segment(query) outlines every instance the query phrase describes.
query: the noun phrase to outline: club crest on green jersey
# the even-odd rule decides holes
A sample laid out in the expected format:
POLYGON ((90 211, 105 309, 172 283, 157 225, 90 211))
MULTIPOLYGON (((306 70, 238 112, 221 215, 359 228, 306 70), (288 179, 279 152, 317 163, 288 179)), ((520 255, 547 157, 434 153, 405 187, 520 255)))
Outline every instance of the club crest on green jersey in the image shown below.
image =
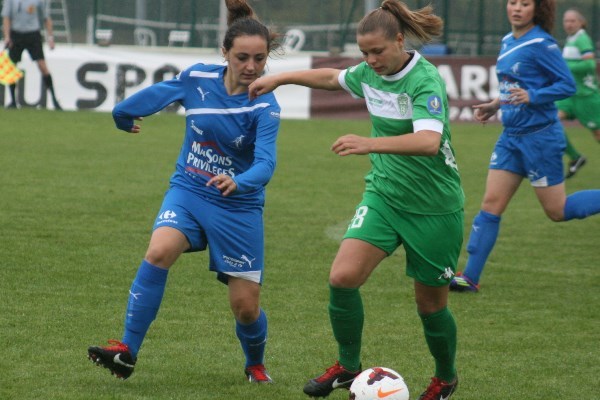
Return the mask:
POLYGON ((410 98, 407 93, 403 93, 398 95, 397 100, 398 107, 398 111, 401 117, 404 118, 409 114, 410 102, 410 98))

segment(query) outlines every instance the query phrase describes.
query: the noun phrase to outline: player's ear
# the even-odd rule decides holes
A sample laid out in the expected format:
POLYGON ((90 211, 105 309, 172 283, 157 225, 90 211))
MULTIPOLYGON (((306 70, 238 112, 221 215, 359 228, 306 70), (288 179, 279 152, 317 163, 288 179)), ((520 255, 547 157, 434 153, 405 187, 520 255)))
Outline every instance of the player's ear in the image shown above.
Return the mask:
POLYGON ((402 49, 404 48, 404 36, 400 31, 396 36, 396 42, 398 46, 402 49))
POLYGON ((228 62, 228 51, 223 47, 221 47, 221 49, 222 55, 226 62, 227 60, 228 62))

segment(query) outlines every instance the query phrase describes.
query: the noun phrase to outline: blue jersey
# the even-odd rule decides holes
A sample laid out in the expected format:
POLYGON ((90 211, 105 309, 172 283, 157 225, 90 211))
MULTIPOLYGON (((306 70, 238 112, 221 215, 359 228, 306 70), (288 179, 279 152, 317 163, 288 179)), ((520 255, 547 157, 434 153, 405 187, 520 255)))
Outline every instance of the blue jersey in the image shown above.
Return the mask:
POLYGON ((274 172, 276 161, 276 139, 280 122, 280 108, 273 94, 269 93, 250 101, 247 93, 229 96, 224 85, 225 66, 197 64, 180 73, 176 78, 155 84, 133 95, 114 107, 113 117, 118 128, 129 132, 134 123, 134 118, 154 114, 173 102, 180 102, 186 110, 186 132, 174 173, 171 178, 171 186, 183 188, 223 204, 264 205, 264 189, 274 172), (214 186, 206 187, 206 183, 213 175, 226 174, 234 179, 238 189, 232 194, 224 198, 214 186))
POLYGON ((574 95, 576 88, 575 83, 560 50, 559 46, 551 35, 538 26, 534 26, 531 30, 518 39, 511 34, 506 35, 502 40, 500 53, 497 62, 496 69, 499 85, 499 96, 502 122, 506 133, 526 133, 554 122, 558 121, 557 110, 554 101, 574 95), (510 102, 510 88, 521 88, 527 90, 531 103, 515 105, 510 102))

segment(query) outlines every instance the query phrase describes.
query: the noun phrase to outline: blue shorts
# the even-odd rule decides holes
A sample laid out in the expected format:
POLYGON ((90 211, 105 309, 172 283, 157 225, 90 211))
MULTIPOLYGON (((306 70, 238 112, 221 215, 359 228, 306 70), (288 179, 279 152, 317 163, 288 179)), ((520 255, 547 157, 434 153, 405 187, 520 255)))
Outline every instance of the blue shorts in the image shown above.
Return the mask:
POLYGON ((505 170, 528 178, 533 187, 547 187, 559 184, 564 181, 563 164, 563 154, 566 147, 564 132, 560 122, 556 122, 534 131, 526 133, 514 134, 503 132, 497 142, 491 157, 489 167, 490 169, 505 170))
POLYGON ((262 207, 253 206, 245 208, 239 206, 228 208, 210 201, 199 195, 180 188, 171 188, 167 191, 160 210, 154 224, 153 229, 167 226, 177 229, 185 235, 190 245, 189 252, 202 251, 209 247, 209 270, 217 272, 217 278, 222 282, 227 283, 229 275, 261 284, 263 275, 264 261, 264 234, 262 212, 262 207))

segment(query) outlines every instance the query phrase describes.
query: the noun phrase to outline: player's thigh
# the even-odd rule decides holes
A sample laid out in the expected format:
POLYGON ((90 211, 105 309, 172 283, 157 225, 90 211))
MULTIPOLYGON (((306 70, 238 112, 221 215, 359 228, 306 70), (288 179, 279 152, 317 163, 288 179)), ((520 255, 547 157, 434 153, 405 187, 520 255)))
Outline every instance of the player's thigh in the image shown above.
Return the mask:
POLYGON ((145 259, 152 264, 159 267, 168 268, 172 266, 180 255, 189 248, 189 243, 185 235, 177 229, 166 226, 157 229, 153 231, 148 248, 146 252, 145 259))
POLYGON ((575 111, 578 121, 585 127, 593 131, 600 130, 600 93, 595 93, 597 94, 578 98, 576 104, 575 111))
POLYGON ((523 179, 521 175, 510 171, 499 169, 489 169, 486 181, 486 188, 482 202, 481 209, 495 215, 501 215, 518 189, 523 179))
POLYGON ((364 284, 372 272, 383 259, 387 257, 387 253, 380 248, 370 243, 360 239, 350 238, 345 238, 342 242, 332 265, 330 273, 329 282, 333 287, 356 288, 364 284))
POLYGON ((546 214, 551 220, 556 222, 564 220, 564 209, 566 202, 566 194, 565 185, 564 182, 554 186, 539 188, 534 188, 536 195, 546 214))
POLYGON ((537 188, 550 187, 564 182, 563 156, 566 148, 566 140, 563 127, 559 122, 555 122, 536 131, 518 138, 518 144, 526 175, 532 187, 537 188))
POLYGON ((173 228, 181 232, 186 238, 189 246, 185 251, 201 251, 206 249, 207 243, 206 236, 202 226, 202 221, 198 218, 204 208, 203 199, 193 193, 183 189, 177 188, 171 188, 166 192, 160 209, 155 219, 153 227, 153 232, 163 227, 168 227, 173 228))
POLYGON ((380 198, 375 194, 365 193, 361 202, 356 208, 354 217, 349 225, 332 266, 330 274, 330 282, 333 286, 342 287, 358 287, 364 283, 376 267, 387 255, 392 254, 400 244, 400 239, 392 225, 394 215, 380 198))
POLYGON ((406 213, 402 214, 403 221, 401 234, 406 253, 407 267, 406 274, 424 285, 435 287, 447 285, 455 274, 464 236, 464 212, 461 210, 454 213, 441 215, 423 215, 406 213))
POLYGON ((25 49, 22 42, 21 42, 17 40, 13 39, 12 45, 9 49, 9 58, 16 64, 20 62, 22 58, 22 54, 25 49))
POLYGON ((562 99, 556 102, 555 103, 558 109, 559 117, 562 120, 571 120, 575 118, 573 99, 571 96, 570 98, 562 99))
POLYGON ((203 215, 198 216, 206 233, 209 248, 210 270, 217 272, 218 279, 226 283, 230 276, 248 280, 257 283, 262 283, 265 262, 264 257, 264 229, 262 209, 258 207, 236 208, 224 208, 214 204, 210 208, 203 211, 203 215))
POLYGON ((27 39, 26 47, 29 53, 32 60, 37 61, 44 60, 43 41, 40 32, 36 32, 27 35, 27 39))

